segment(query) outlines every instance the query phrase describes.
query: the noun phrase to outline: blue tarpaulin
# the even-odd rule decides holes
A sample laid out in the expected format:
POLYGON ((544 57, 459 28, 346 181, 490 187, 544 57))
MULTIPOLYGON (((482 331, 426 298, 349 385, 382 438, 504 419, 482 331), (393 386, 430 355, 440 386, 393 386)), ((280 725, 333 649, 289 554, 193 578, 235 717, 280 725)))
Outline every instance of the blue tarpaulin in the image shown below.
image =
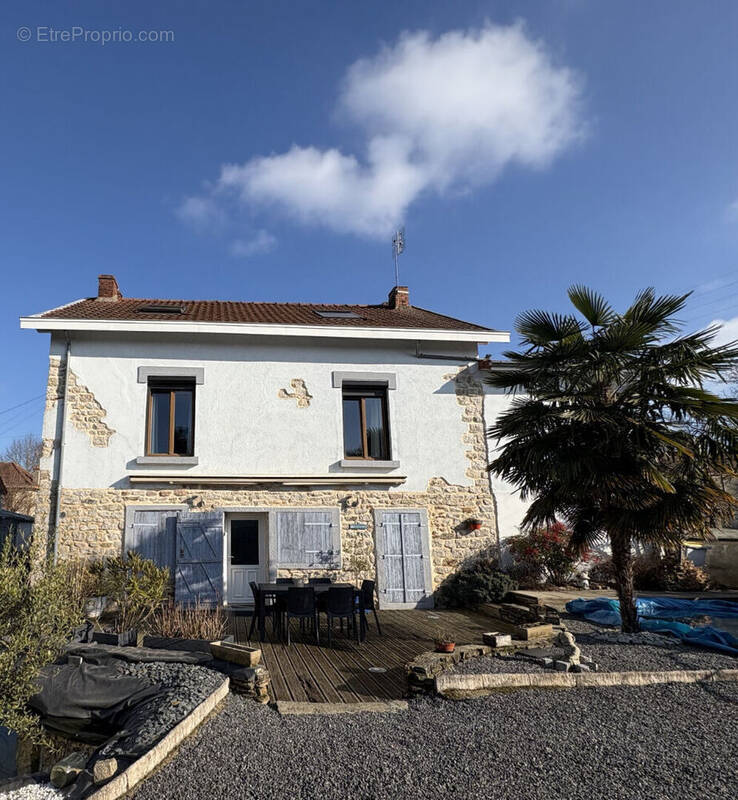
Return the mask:
MULTIPOLYGON (((676 636, 686 643, 711 649, 719 650, 738 656, 738 639, 730 634, 710 626, 693 627, 672 620, 701 616, 710 616, 724 618, 738 618, 738 603, 729 601, 714 599, 691 599, 663 597, 636 598, 636 607, 639 617, 639 622, 643 630, 668 633, 676 636)), ((579 598, 566 603, 566 611, 602 625, 619 626, 621 622, 618 600, 607 598, 584 599, 579 598)))

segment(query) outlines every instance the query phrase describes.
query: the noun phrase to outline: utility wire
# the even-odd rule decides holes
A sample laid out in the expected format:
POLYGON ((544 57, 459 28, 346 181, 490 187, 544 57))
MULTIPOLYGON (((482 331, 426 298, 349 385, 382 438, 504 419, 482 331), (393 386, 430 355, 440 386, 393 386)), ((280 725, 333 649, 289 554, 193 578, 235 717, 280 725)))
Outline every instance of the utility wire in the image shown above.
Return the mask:
POLYGON ((26 405, 34 401, 46 396, 45 392, 42 394, 25 401, 18 404, 2 410, 0 410, 0 414, 4 414, 26 405))
POLYGON ((0 438, 4 437, 8 432, 13 431, 22 423, 36 416, 40 413, 40 408, 36 408, 24 416, 15 419, 6 427, 0 430, 0 438))

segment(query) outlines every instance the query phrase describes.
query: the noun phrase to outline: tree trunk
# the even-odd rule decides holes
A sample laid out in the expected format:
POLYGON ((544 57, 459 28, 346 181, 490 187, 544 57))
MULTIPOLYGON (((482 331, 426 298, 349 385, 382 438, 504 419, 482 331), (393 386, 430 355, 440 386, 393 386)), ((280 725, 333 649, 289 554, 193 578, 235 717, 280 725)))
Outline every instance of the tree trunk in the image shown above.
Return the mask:
POLYGON ((626 534, 618 533, 610 535, 615 582, 620 605, 620 610, 622 623, 621 627, 623 632, 635 632, 639 631, 634 595, 631 543, 630 536, 626 534))

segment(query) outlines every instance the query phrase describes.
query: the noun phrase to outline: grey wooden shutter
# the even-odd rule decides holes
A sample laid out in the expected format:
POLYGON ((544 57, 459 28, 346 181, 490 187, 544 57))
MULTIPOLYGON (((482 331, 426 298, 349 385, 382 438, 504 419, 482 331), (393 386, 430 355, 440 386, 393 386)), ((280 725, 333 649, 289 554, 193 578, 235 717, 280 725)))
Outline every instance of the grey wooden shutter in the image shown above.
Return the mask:
POLYGON ((380 535, 382 540, 382 551, 381 560, 383 564, 384 582, 382 589, 389 603, 405 603, 403 566, 402 559, 402 533, 399 513, 384 513, 382 519, 382 523, 380 535))
POLYGON ((280 511, 275 514, 278 551, 278 561, 280 566, 299 566, 304 565, 304 558, 301 546, 304 513, 296 511, 280 511))
POLYGON ((425 579, 423 537, 423 527, 420 513, 400 513, 400 520, 402 543, 402 558, 405 596, 404 602, 416 605, 421 602, 426 595, 425 579))
POLYGON ((433 601, 431 590, 432 582, 427 527, 424 514, 419 511, 384 511, 376 513, 377 531, 377 563, 380 605, 386 607, 396 605, 412 607, 432 607, 433 601))
POLYGON ((277 542, 277 565, 284 568, 308 568, 312 567, 335 568, 340 565, 340 523, 337 510, 291 510, 275 512, 274 516, 277 542))
POLYGON ((311 566, 330 566, 333 560, 331 529, 332 525, 332 515, 328 512, 305 512, 304 519, 304 550, 306 565, 311 566))
POLYGON ((199 602, 211 605, 221 604, 223 600, 223 556, 224 520, 222 512, 190 512, 180 511, 177 518, 175 586, 175 602, 185 604, 199 602))
POLYGON ((144 558, 154 561, 159 567, 168 567, 172 572, 175 566, 176 526, 177 510, 144 510, 132 509, 127 516, 123 547, 124 552, 135 551, 144 558))

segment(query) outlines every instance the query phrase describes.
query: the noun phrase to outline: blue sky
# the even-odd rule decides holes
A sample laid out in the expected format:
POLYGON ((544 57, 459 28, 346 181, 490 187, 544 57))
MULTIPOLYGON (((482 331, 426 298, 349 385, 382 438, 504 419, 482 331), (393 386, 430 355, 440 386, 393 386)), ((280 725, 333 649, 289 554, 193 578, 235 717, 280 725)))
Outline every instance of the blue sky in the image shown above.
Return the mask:
POLYGON ((17 434, 39 430, 49 338, 18 329, 18 317, 96 293, 96 274, 112 271, 128 296, 343 302, 381 302, 393 282, 389 232, 395 221, 405 222, 407 245, 400 272, 414 303, 492 327, 511 328, 516 313, 529 307, 564 308, 566 286, 584 281, 621 306, 646 285, 665 291, 697 290, 684 319, 692 327, 723 318, 738 337, 738 164, 734 150, 738 135, 738 5, 734 2, 453 2, 362 3, 290 1, 148 3, 128 2, 5 2, 0 9, 0 77, 3 123, 0 127, 1 256, 0 327, 3 376, 0 386, 0 452, 17 434), (174 42, 96 42, 104 31, 172 31, 174 42), (87 30, 88 41, 52 42, 49 30, 87 30), (28 27, 31 41, 19 41, 20 27, 28 27))

